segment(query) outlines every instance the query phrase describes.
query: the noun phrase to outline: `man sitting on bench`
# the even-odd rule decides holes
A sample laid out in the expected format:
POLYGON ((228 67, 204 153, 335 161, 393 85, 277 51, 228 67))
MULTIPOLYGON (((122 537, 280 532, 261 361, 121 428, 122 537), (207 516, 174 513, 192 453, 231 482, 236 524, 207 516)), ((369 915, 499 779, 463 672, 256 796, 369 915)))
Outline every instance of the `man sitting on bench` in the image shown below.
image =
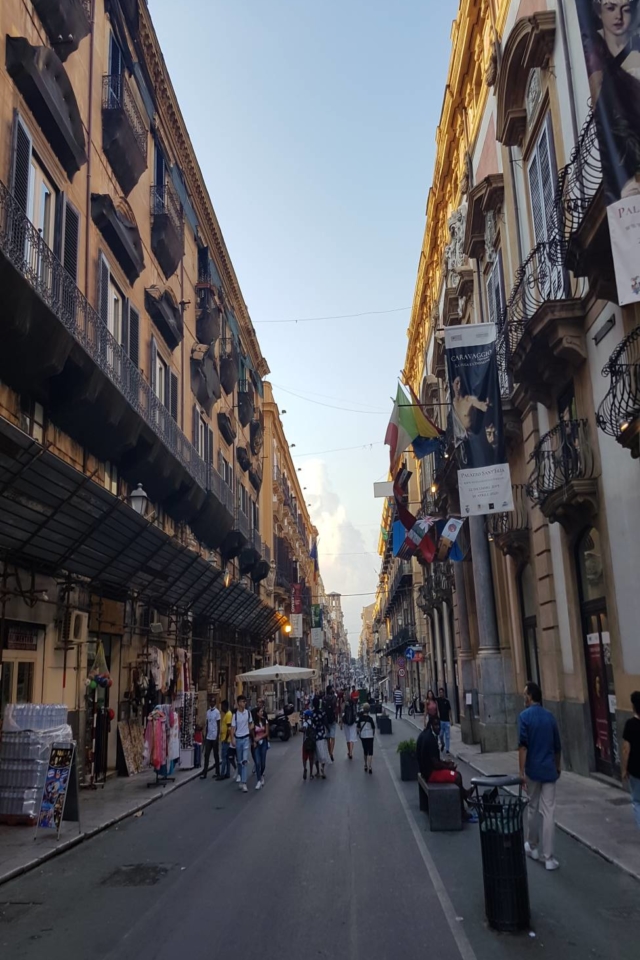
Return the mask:
POLYGON ((472 791, 468 791, 464 788, 461 775, 457 770, 454 762, 441 760, 438 740, 440 732, 440 722, 438 717, 431 717, 426 728, 422 731, 418 738, 416 748, 419 771, 425 782, 433 784, 454 784, 458 786, 460 791, 461 812, 463 821, 468 821, 474 819, 472 814, 466 811, 464 803, 472 791))

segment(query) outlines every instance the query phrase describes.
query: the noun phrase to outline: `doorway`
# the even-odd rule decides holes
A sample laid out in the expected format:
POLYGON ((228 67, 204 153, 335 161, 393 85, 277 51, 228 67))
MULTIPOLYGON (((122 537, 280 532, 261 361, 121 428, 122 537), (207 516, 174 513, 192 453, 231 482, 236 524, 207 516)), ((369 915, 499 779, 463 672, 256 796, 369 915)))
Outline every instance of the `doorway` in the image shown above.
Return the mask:
POLYGON ((579 540, 577 550, 577 563, 579 575, 581 599, 581 617, 583 632, 587 679, 592 725, 592 731, 597 770, 609 776, 620 777, 620 762, 616 723, 616 697, 604 584, 600 538, 596 528, 589 528, 579 540))

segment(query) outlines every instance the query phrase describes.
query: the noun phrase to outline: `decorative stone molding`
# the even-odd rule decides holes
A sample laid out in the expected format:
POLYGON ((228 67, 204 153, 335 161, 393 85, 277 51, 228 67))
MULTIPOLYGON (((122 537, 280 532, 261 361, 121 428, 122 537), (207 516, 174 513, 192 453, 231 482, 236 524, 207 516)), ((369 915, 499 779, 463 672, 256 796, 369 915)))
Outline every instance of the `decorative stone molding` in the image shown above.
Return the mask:
POLYGON ((469 208, 466 221, 464 241, 464 251, 467 256, 473 259, 482 259, 485 255, 488 240, 490 249, 494 249, 497 231, 497 215, 502 205, 504 194, 504 182, 502 174, 491 174, 485 178, 470 191, 469 198, 469 208), (492 223, 488 224, 489 214, 492 214, 492 223))
POLYGON ((530 72, 536 68, 545 68, 552 56, 555 38, 556 20, 555 10, 538 12, 517 21, 506 42, 497 80, 497 140, 507 146, 516 146, 522 143, 527 122, 526 96, 530 72))

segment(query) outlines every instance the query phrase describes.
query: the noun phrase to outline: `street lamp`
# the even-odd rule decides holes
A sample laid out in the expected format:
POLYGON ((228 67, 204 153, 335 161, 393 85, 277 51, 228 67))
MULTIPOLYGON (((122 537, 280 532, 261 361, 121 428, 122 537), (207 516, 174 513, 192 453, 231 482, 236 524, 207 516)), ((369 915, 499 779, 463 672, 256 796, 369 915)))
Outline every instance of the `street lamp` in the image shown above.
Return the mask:
POLYGON ((149 500, 148 496, 144 490, 141 483, 138 483, 136 489, 131 493, 130 498, 131 506, 138 515, 145 517, 149 500))
POLYGON ((292 632, 292 628, 291 624, 287 623, 288 624, 285 624, 283 628, 283 632, 288 635, 292 632))

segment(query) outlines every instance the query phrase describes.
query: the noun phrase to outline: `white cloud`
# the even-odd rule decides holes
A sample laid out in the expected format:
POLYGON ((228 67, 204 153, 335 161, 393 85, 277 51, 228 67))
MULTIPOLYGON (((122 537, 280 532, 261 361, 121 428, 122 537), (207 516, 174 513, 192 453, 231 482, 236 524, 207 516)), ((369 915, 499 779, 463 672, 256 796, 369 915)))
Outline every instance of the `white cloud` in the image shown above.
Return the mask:
MULTIPOLYGON (((304 472, 305 492, 312 520, 319 532, 318 548, 320 571, 326 592, 336 591, 342 594, 357 594, 375 590, 377 559, 366 551, 371 549, 360 532, 348 518, 346 509, 334 489, 324 460, 311 460, 306 462, 304 472)), ((373 601, 374 595, 345 597, 342 602, 345 623, 348 629, 352 655, 357 654, 362 608, 373 601)))

